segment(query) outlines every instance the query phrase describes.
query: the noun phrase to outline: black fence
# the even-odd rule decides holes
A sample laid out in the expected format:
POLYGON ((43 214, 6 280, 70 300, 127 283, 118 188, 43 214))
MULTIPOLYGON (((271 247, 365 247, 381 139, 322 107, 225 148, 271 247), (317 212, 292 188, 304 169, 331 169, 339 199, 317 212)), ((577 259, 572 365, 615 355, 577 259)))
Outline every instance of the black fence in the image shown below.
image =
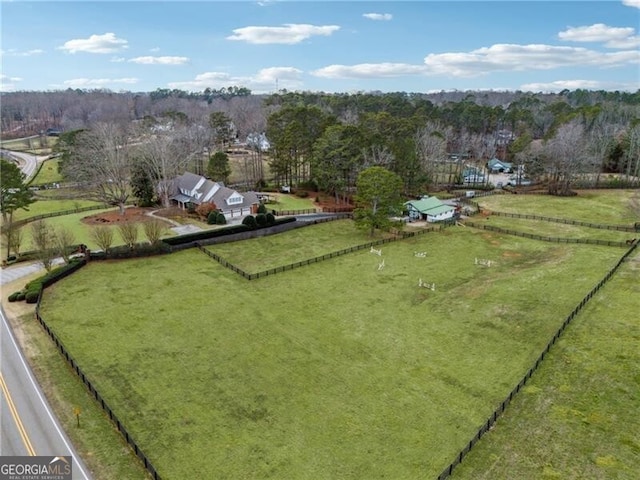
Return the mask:
POLYGON ((474 222, 470 221, 466 221, 464 225, 485 230, 526 238, 555 243, 578 244, 584 244, 619 247, 627 247, 634 242, 612 241, 593 239, 582 239, 570 238, 550 237, 517 231, 474 222))
POLYGON ((314 208, 312 209, 286 210, 272 210, 272 214, 276 216, 292 216, 306 214, 312 214, 317 213, 317 209, 314 208))
MULTIPOLYGON (((416 236, 430 232, 439 231, 453 224, 452 222, 442 222, 436 226, 411 232, 400 232, 396 235, 392 237, 377 240, 354 246, 315 257, 273 268, 255 273, 249 273, 229 262, 219 255, 205 248, 202 244, 198 243, 196 245, 201 251, 225 267, 240 275, 247 280, 252 280, 280 273, 327 260, 377 246, 416 236)), ((337 218, 318 219, 312 223, 318 223, 336 220, 337 218)))
MULTIPOLYGON (((67 215, 89 211, 95 210, 106 209, 114 206, 110 205, 97 205, 93 206, 81 207, 78 208, 36 215, 25 219, 19 220, 12 222, 12 227, 17 227, 39 220, 54 217, 67 215)), ((2 228, 3 232, 7 226, 3 226, 2 228)))
POLYGON ((535 215, 510 213, 506 212, 490 211, 491 215, 515 218, 544 221, 548 222, 572 225, 581 226, 597 229, 623 231, 632 232, 636 232, 640 231, 640 222, 633 225, 619 225, 597 224, 575 220, 547 217, 535 215))
POLYGON ((518 383, 488 418, 479 428, 477 432, 463 448, 459 452, 455 458, 442 472, 437 478, 440 480, 445 480, 451 475, 456 466, 460 464, 473 447, 482 437, 486 433, 493 427, 497 420, 514 398, 526 384, 533 374, 539 367, 552 347, 560 337, 566 328, 574 319, 596 293, 610 280, 620 267, 638 246, 638 241, 632 245, 607 274, 603 278, 581 301, 564 320, 556 332, 533 364, 518 383))
MULTIPOLYGON (((131 435, 95 387, 82 370, 78 364, 70 354, 56 334, 48 325, 40 313, 40 306, 42 295, 42 290, 41 290, 36 307, 35 315, 38 321, 54 343, 57 349, 61 354, 75 373, 83 383, 98 404, 109 418, 149 473, 152 479, 157 480, 161 479, 152 463, 139 447, 131 435)), ((86 262, 78 262, 77 267, 71 268, 63 274, 50 281, 43 283, 43 289, 51 285, 57 281, 71 274, 86 265, 86 262)))

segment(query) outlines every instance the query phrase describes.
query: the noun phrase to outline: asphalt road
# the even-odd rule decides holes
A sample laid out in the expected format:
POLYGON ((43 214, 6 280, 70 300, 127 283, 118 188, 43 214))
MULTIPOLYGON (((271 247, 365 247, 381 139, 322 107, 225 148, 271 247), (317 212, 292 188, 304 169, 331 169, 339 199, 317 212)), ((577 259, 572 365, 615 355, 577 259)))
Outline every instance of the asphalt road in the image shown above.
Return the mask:
MULTIPOLYGON (((71 456, 73 461, 72 476, 74 480, 88 480, 93 478, 75 450, 47 401, 30 368, 17 342, 3 310, 0 305, 0 456, 31 456, 40 455, 71 456)), ((16 161, 27 178, 34 176, 39 163, 48 157, 12 151, 7 153, 16 161)), ((0 284, 5 284, 21 277, 42 269, 39 263, 28 265, 18 266, 2 269, 0 277, 0 284)), ((10 293, 3 290, 2 295, 10 293)))
POLYGON ((49 157, 47 156, 38 156, 31 154, 22 152, 10 151, 5 151, 9 156, 18 162, 20 168, 25 175, 28 180, 37 172, 38 165, 43 161, 49 157))
POLYGON ((37 382, 18 345, 6 317, 4 310, 0 306, 0 390, 1 396, 0 429, 2 434, 0 441, 0 456, 25 456, 42 455, 71 456, 73 460, 73 479, 91 479, 90 474, 61 427, 37 382))

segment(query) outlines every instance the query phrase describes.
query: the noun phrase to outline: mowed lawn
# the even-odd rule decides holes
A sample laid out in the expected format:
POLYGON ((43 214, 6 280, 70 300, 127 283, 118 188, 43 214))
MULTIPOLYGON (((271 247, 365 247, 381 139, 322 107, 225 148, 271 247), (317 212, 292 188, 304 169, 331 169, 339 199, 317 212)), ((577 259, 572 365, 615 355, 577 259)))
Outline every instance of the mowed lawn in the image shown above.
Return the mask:
POLYGON ((547 195, 515 195, 509 194, 488 196, 478 199, 478 203, 483 207, 492 210, 513 213, 536 215, 611 225, 630 225, 640 220, 640 190, 579 190, 577 196, 569 197, 559 197, 547 195))
MULTIPOLYGON (((45 291, 42 313, 164 478, 392 479, 435 478, 526 372, 568 313, 622 255, 622 248, 551 244, 454 226, 440 233, 432 233, 382 246, 382 258, 364 251, 249 282, 194 249, 166 256, 122 262, 94 263, 45 291), (476 257, 496 262, 490 269, 473 264, 476 257), (418 287, 419 279, 436 285, 436 291, 418 287), (413 255, 426 250, 425 259, 413 255)), ((248 243, 239 241, 227 255, 241 257, 248 243)), ((284 235, 298 236, 300 228, 284 235)))
MULTIPOLYGON (((255 273, 281 266, 317 257, 340 250, 372 242, 390 236, 381 234, 371 237, 368 232, 357 228, 352 220, 339 220, 319 224, 312 227, 302 227, 293 234, 279 234, 243 241, 241 249, 234 243, 226 243, 205 247, 209 250, 219 255, 229 262, 249 273, 255 273)), ((377 246, 377 250, 385 246, 377 246)))
POLYGON ((615 242, 624 242, 638 236, 635 232, 601 229, 582 226, 551 222, 540 220, 534 220, 493 215, 485 220, 477 220, 477 223, 483 223, 488 226, 492 226, 524 233, 540 235, 547 237, 567 239, 588 239, 615 242))
POLYGON ((593 299, 565 332, 523 391, 509 407, 503 416, 454 472, 453 479, 493 480, 501 479, 634 480, 640 478, 640 417, 638 413, 640 394, 640 315, 640 250, 636 252, 607 285, 593 299))

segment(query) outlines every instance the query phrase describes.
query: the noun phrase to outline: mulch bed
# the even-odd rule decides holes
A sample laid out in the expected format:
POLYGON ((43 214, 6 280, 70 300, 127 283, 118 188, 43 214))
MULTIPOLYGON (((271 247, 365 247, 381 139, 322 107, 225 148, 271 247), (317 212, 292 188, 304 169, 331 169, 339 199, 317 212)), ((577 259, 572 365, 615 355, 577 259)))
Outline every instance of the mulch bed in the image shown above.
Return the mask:
POLYGON ((109 212, 105 212, 85 217, 81 220, 84 223, 90 225, 115 225, 128 222, 143 222, 151 220, 153 218, 145 214, 154 210, 153 208, 130 207, 125 209, 124 215, 121 215, 117 209, 109 212))

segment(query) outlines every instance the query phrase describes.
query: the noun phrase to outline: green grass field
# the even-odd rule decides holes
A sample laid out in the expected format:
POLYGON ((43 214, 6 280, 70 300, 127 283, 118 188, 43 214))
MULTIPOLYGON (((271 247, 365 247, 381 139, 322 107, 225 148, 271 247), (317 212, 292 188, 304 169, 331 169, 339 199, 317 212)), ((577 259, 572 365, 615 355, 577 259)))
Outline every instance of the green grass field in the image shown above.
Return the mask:
MULTIPOLYGON (((194 250, 146 260, 92 264, 47 291, 42 312, 165 478, 434 478, 468 440, 529 367, 566 315, 622 254, 619 248, 555 245, 458 227, 383 246, 384 270, 378 271, 380 258, 365 251, 254 281, 250 283, 194 250), (474 257, 493 259, 498 264, 490 269, 474 265, 474 257), (417 287, 419 278, 436 284, 436 292, 417 287), (415 251, 427 251, 427 258, 415 258, 415 251)), ((296 252, 283 244, 271 247, 276 256, 287 250, 295 262, 296 252)), ((247 249, 245 241, 228 245, 241 251, 247 249)), ((300 229, 284 235, 299 236, 300 229)))
MULTIPOLYGON (((14 220, 24 220, 35 216, 60 212, 91 206, 98 206, 102 203, 89 200, 77 199, 47 199, 37 200, 29 206, 27 210, 21 209, 14 212, 14 220)), ((92 214, 91 210, 90 212, 84 212, 84 216, 92 214)))
POLYGON ((528 214, 558 218, 563 218, 600 224, 627 225, 640 221, 640 190, 585 190, 573 197, 558 197, 546 195, 496 195, 479 198, 478 202, 482 207, 492 210, 511 213, 528 214))
POLYGON ((42 136, 38 137, 10 140, 5 140, 0 142, 0 147, 4 149, 22 152, 26 152, 38 154, 45 154, 49 153, 52 147, 56 144, 58 140, 56 137, 42 136))
POLYGON ((301 198, 292 194, 270 193, 271 198, 276 200, 273 202, 266 204, 268 210, 286 211, 289 210, 303 210, 315 208, 314 199, 313 197, 301 198))
POLYGON ((634 237, 635 233, 631 232, 590 228, 582 226, 549 222, 538 220, 533 220, 500 216, 492 216, 487 220, 478 220, 477 223, 483 223, 487 225, 515 231, 558 238, 575 239, 590 239, 617 242, 623 242, 634 237))
POLYGON ((640 305, 640 252, 637 252, 591 302, 568 329, 524 390, 509 407, 503 416, 454 472, 453 479, 499 480, 507 479, 636 480, 640 475, 640 417, 637 412, 640 395, 640 376, 637 368, 640 363, 640 321, 637 313, 640 305))
POLYGON ((44 162, 38 173, 31 183, 31 185, 44 185, 49 184, 55 182, 61 182, 63 179, 61 175, 58 170, 59 159, 49 159, 44 162))
POLYGON ((247 240, 243 242, 243 249, 232 243, 222 244, 206 247, 231 263, 249 273, 255 273, 280 266, 304 260, 365 243, 382 238, 383 236, 370 237, 367 232, 357 229, 351 220, 341 220, 316 225, 312 228, 302 228, 293 235, 279 234, 266 237, 247 240))

